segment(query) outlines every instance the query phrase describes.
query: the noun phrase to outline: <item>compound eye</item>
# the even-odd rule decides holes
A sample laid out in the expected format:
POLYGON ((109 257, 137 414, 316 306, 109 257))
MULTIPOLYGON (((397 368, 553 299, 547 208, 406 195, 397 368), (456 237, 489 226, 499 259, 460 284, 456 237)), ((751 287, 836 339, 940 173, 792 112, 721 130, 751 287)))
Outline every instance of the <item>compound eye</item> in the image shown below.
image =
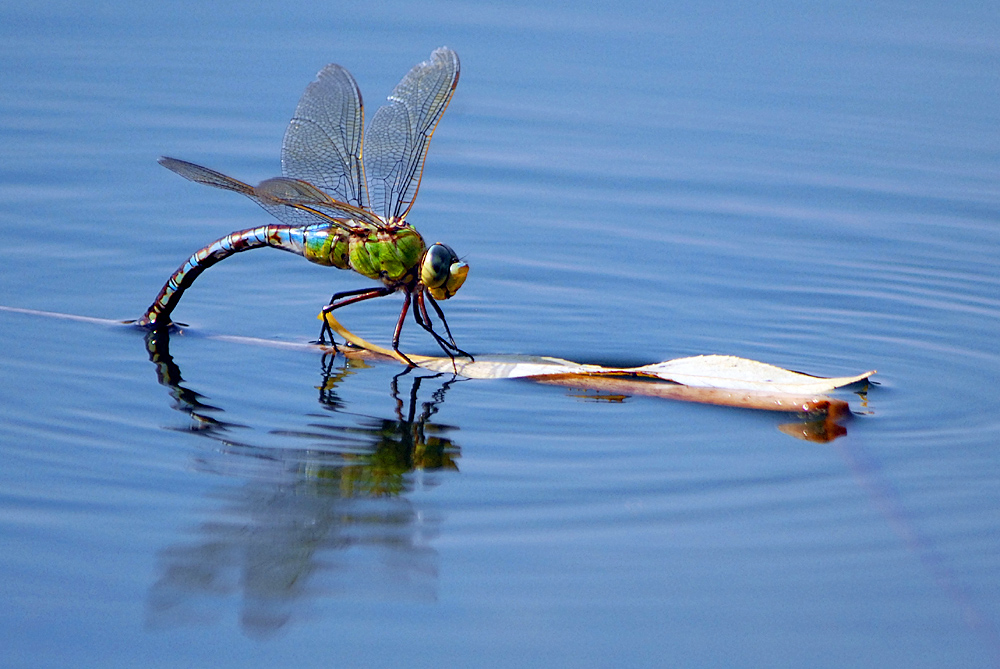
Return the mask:
POLYGON ((469 268, 467 264, 460 262, 454 251, 445 244, 435 243, 426 252, 421 267, 421 280, 434 299, 446 300, 455 294, 465 281, 469 268))
POLYGON ((446 245, 439 243, 435 243, 426 250, 421 266, 420 278, 427 288, 437 288, 443 286, 448 281, 452 264, 458 262, 458 258, 452 249, 446 245))

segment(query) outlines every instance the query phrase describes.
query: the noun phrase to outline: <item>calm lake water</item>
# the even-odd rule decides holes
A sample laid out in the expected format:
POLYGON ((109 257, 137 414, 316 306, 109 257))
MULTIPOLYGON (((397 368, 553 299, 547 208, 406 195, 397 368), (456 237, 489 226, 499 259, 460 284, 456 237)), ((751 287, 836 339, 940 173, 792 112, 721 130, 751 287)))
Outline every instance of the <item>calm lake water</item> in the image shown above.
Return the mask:
MULTIPOLYGON (((44 1, 0 6, 0 307, 0 634, 0 664, 10 667, 241 666, 1000 667, 1000 345, 1000 11, 988 3, 775 4, 565 3, 244 3, 227 10, 189 1, 162 6, 44 1), (304 344, 318 336, 317 312, 333 292, 366 286, 366 279, 267 250, 240 255, 203 274, 175 314, 191 326, 151 353, 141 332, 102 322, 53 318, 9 308, 120 320, 138 317, 186 255, 219 236, 270 220, 246 199, 186 182, 155 164, 161 154, 191 160, 254 183, 277 174, 283 130, 303 89, 329 61, 345 65, 359 80, 370 116, 405 72, 443 44, 462 56, 462 81, 434 139, 412 221, 428 239, 448 242, 473 268, 461 293, 444 305, 459 345, 474 353, 523 353, 631 365, 708 352, 740 355, 823 376, 879 370, 870 389, 834 393, 852 405, 845 436, 825 444, 795 439, 780 428, 800 418, 637 397, 613 398, 524 382, 456 380, 387 364, 330 360, 304 344)), ((395 296, 343 311, 344 323, 369 340, 387 343, 400 305, 395 296)), ((409 325, 402 349, 435 354, 433 341, 409 325)))

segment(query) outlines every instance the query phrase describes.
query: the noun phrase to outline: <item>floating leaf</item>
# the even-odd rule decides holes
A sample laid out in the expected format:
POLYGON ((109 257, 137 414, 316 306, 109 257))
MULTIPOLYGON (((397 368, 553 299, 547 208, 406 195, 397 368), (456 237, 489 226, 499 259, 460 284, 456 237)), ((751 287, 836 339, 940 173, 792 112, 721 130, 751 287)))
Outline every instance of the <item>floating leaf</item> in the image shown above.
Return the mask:
MULTIPOLYGON (((461 357, 454 359, 414 355, 407 355, 419 367, 434 371, 452 373, 475 379, 530 379, 543 383, 621 394, 656 396, 680 400, 756 409, 844 415, 848 412, 847 403, 814 394, 860 382, 874 374, 875 370, 849 377, 823 378, 788 370, 765 363, 732 356, 708 355, 683 358, 632 368, 619 368, 577 363, 558 358, 538 356, 479 356, 473 361, 461 357)), ((352 345, 405 362, 405 358, 397 353, 369 343, 347 330, 331 314, 326 314, 326 323, 352 345)))
POLYGON ((672 360, 633 369, 638 374, 652 374, 660 378, 689 386, 700 387, 755 390, 763 390, 775 392, 823 392, 862 381, 874 374, 875 369, 852 377, 823 378, 788 370, 765 363, 733 356, 713 355, 703 355, 672 360))

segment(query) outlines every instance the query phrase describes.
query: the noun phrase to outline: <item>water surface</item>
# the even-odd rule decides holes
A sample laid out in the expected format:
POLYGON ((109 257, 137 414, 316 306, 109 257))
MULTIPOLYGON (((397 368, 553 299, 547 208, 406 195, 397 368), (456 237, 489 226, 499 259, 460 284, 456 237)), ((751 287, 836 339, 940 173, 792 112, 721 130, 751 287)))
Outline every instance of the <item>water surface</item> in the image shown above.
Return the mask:
MULTIPOLYGON (((824 444, 796 440, 779 428, 799 418, 641 398, 610 398, 524 382, 456 380, 386 364, 324 359, 315 349, 239 343, 220 334, 302 345, 319 334, 315 314, 333 292, 365 286, 365 279, 264 250, 232 258, 201 276, 175 315, 191 327, 156 347, 130 328, 0 310, 0 520, 4 666, 457 666, 996 666, 1000 660, 997 415, 1000 217, 999 16, 975 3, 760 8, 589 3, 559 6, 384 3, 379 7, 249 4, 238 11, 181 4, 162 9, 52 2, 0 9, 0 128, 6 159, 0 162, 0 305, 111 319, 136 318, 187 254, 223 234, 269 220, 247 200, 185 182, 155 164, 159 154, 188 159, 253 182, 278 174, 280 138, 300 93, 323 64, 338 61, 358 77, 370 115, 407 69, 444 43, 463 57, 459 89, 434 139, 412 221, 428 239, 451 244, 473 267, 463 291, 444 306, 459 344, 474 353, 541 353, 586 362, 637 364, 702 353, 736 354, 823 376, 880 370, 867 392, 839 391, 855 412, 843 437, 824 444)), ((398 314, 398 297, 345 311, 344 322, 364 338, 385 343, 398 314)), ((403 349, 434 354, 434 343, 411 326, 403 349)))

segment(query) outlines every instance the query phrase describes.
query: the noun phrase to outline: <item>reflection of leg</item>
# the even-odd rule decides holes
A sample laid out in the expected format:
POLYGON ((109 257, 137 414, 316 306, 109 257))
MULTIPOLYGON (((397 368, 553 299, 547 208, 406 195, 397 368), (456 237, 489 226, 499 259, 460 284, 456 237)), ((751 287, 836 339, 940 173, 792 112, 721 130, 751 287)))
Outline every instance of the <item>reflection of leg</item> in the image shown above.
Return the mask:
POLYGON ((319 388, 319 401, 328 408, 336 410, 340 409, 344 406, 343 402, 339 397, 336 391, 337 384, 347 375, 347 365, 345 357, 344 367, 338 370, 334 370, 334 364, 337 358, 336 353, 324 352, 322 356, 322 382, 319 388))
POLYGON ((436 405, 443 400, 445 391, 452 381, 445 382, 444 386, 434 392, 432 401, 424 403, 422 412, 419 418, 416 417, 416 410, 418 395, 422 381, 426 379, 434 379, 444 376, 440 373, 413 377, 409 395, 408 414, 404 417, 402 411, 405 402, 400 398, 398 388, 399 379, 411 373, 414 368, 410 367, 393 377, 391 384, 392 395, 396 402, 396 409, 397 417, 400 421, 413 426, 419 426, 421 430, 424 422, 437 411, 436 405))
MULTIPOLYGON (((408 367, 402 372, 392 377, 391 385, 391 393, 396 405, 396 415, 399 422, 404 422, 403 412, 404 402, 399 396, 398 391, 398 383, 400 378, 411 373, 414 367, 408 367)), ((411 385, 411 389, 409 407, 410 422, 412 422, 413 409, 416 393, 416 389, 419 385, 421 377, 417 377, 411 385)))
MULTIPOLYGON (((391 294, 395 290, 386 286, 376 288, 367 288, 359 289, 337 293, 332 296, 328 305, 324 307, 322 312, 324 315, 342 307, 362 301, 391 294)), ((327 335, 329 335, 329 343, 334 343, 332 330, 329 325, 324 319, 320 334, 319 343, 324 344, 328 342, 327 335)))

